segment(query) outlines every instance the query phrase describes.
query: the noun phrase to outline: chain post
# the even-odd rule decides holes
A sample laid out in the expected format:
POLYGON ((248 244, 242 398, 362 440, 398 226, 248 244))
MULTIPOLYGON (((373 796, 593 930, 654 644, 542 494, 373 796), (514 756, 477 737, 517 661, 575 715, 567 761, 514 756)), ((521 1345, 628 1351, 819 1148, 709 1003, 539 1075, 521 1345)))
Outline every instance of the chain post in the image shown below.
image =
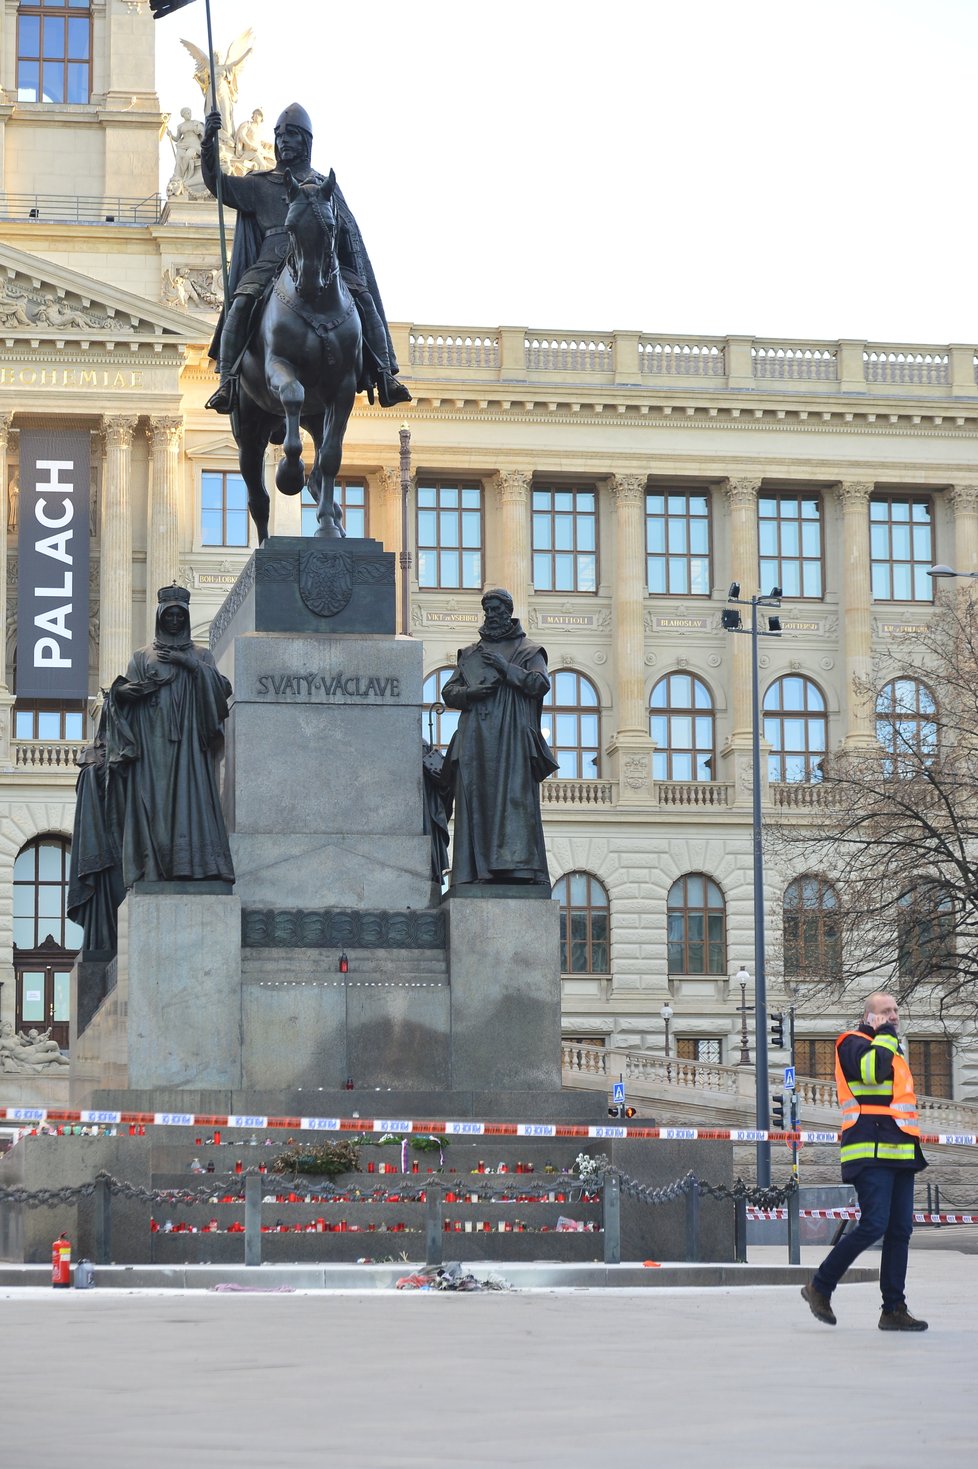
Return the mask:
POLYGON ((734 1258, 737 1263, 746 1264, 748 1259, 747 1250, 747 1199, 745 1195, 734 1196, 734 1258))
POLYGON ((442 1264, 443 1253, 442 1188, 440 1183, 426 1186, 425 1243, 425 1266, 432 1267, 442 1264))
POLYGON ((603 1206, 604 1264, 621 1264, 621 1218, 619 1177, 614 1171, 605 1174, 602 1200, 603 1206))
POLYGON ((249 1172, 245 1177, 245 1267, 260 1266, 262 1262, 261 1216, 261 1192, 262 1178, 258 1172, 249 1172))
POLYGON ((94 1201, 94 1264, 99 1265, 107 1265, 111 1263, 111 1194, 108 1177, 98 1177, 95 1182, 94 1201))
POLYGON ((697 1262, 699 1258, 699 1216, 700 1208, 699 1181, 695 1174, 691 1173, 688 1178, 688 1189, 686 1195, 686 1260, 692 1262, 697 1262))

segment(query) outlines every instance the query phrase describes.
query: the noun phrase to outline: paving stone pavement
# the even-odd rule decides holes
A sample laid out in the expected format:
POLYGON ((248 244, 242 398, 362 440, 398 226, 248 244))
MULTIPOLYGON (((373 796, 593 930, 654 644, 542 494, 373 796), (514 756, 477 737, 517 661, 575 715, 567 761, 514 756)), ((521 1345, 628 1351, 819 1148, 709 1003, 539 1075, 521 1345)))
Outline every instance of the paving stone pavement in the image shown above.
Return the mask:
MULTIPOLYGON (((246 1294, 8 1289, 0 1292, 3 1400, 0 1410, 0 1458, 6 1469, 122 1469, 325 1466, 329 1469, 500 1469, 511 1466, 611 1469, 801 1466, 844 1462, 874 1469, 972 1462, 978 1427, 974 1378, 978 1357, 978 1261, 973 1230, 951 1239, 951 1230, 918 1235, 912 1251, 908 1294, 911 1308, 932 1323, 920 1336, 878 1333, 878 1290, 870 1285, 843 1286, 835 1298, 839 1327, 815 1322, 794 1286, 729 1289, 531 1292, 509 1294, 347 1293, 246 1294)), ((783 1250, 759 1249, 751 1259, 783 1260, 783 1250)), ((805 1249, 803 1261, 814 1265, 822 1250, 805 1249)))

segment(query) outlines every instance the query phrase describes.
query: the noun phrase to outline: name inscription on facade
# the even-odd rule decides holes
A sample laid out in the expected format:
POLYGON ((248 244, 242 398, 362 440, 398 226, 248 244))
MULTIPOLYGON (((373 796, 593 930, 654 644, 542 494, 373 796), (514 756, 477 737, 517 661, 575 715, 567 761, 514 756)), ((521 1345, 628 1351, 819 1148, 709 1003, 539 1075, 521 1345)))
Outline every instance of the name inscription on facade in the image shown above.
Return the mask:
POLYGON ((708 626, 708 619, 704 617, 659 617, 654 620, 655 631, 694 630, 705 630, 708 626))
POLYGON ((878 625, 881 635, 920 635, 928 632, 928 625, 924 623, 899 623, 885 622, 878 625))
POLYGON ((476 612, 450 612, 425 610, 424 615, 425 624, 432 625, 445 624, 472 625, 481 622, 481 617, 476 612))
POLYGON ((282 671, 257 674, 255 691, 258 696, 309 701, 342 698, 354 699, 399 700, 401 696, 400 678, 388 676, 357 674, 282 671))
POLYGON ((544 626, 585 627, 594 627, 594 615, 583 614, 540 613, 539 618, 539 625, 544 626))
POLYGON ((26 366, 17 368, 11 367, 0 367, 0 387, 50 387, 104 389, 143 389, 143 371, 107 369, 90 370, 63 367, 51 368, 26 366))

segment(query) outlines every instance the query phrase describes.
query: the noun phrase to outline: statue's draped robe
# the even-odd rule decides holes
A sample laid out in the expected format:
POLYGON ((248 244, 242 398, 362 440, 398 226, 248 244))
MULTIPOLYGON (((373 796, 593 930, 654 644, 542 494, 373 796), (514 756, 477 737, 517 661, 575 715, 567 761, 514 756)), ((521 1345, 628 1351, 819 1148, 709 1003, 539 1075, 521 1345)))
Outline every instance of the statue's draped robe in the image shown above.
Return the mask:
POLYGON ((445 704, 462 712, 459 725, 446 754, 444 779, 454 794, 454 830, 452 854, 452 884, 516 881, 549 882, 538 785, 559 767, 540 731, 541 703, 550 686, 545 649, 524 637, 521 628, 517 636, 487 644, 509 662, 511 683, 482 659, 480 642, 459 651, 458 666, 441 693, 445 704), (468 690, 479 684, 495 687, 491 698, 472 699, 468 690))
POLYGON ((218 670, 208 649, 193 648, 198 661, 196 671, 159 660, 153 644, 134 653, 125 677, 116 680, 112 688, 116 713, 107 737, 110 763, 128 748, 126 794, 122 835, 122 874, 126 889, 139 880, 155 881, 220 879, 233 883, 234 873, 219 796, 218 766, 231 686, 218 670))
POLYGON ((76 788, 76 800, 66 915, 83 928, 85 952, 115 953, 117 946, 117 911, 125 896, 122 874, 121 843, 125 794, 123 770, 118 761, 110 766, 105 741, 105 728, 112 718, 112 697, 109 693, 104 704, 96 740, 82 752, 76 788))

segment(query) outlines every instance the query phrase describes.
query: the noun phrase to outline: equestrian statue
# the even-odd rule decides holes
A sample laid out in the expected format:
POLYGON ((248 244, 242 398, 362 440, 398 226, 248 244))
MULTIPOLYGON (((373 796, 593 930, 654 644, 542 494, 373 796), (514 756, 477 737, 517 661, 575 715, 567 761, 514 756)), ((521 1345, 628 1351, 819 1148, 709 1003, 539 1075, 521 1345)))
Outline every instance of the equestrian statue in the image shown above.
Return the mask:
MULTIPOLYGON (((294 103, 284 110, 274 127, 276 168, 238 178, 220 172, 220 196, 239 214, 228 276, 232 299, 219 321, 210 352, 217 361, 221 384, 206 407, 230 415, 251 512, 261 543, 268 537, 269 497, 264 484, 264 455, 268 443, 281 443, 284 451, 276 472, 276 487, 285 494, 299 494, 306 484, 301 455, 300 425, 310 433, 316 458, 307 485, 317 504, 317 537, 334 538, 345 535, 334 492, 346 426, 358 391, 388 408, 411 400, 410 391, 397 379, 398 368, 376 279, 357 224, 331 172, 327 179, 311 167, 312 123, 305 109, 294 103)), ((201 157, 202 177, 213 195, 218 193, 220 113, 213 110, 207 117, 201 157)))

